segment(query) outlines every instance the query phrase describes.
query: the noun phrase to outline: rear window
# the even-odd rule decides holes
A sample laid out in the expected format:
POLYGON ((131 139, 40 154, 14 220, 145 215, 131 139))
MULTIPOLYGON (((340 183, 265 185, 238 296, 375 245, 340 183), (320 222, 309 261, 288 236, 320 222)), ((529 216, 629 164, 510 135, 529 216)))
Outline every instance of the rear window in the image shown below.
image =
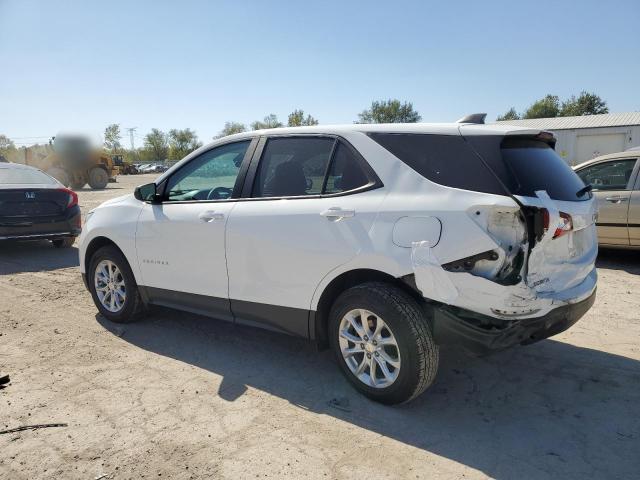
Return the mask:
POLYGON ((551 198, 562 201, 570 201, 587 200, 591 197, 588 193, 578 197, 576 193, 585 187, 584 182, 546 142, 538 140, 525 138, 512 138, 506 137, 501 146, 502 159, 513 176, 510 187, 514 195, 534 197, 537 190, 546 190, 551 198))
POLYGON ((0 184, 55 184, 56 182, 52 177, 38 170, 27 168, 0 168, 0 184))
POLYGON ((497 177, 485 166, 480 157, 461 136, 449 135, 376 133, 369 133, 370 137, 391 153, 424 177, 434 182, 445 186, 475 191, 502 195, 506 194, 497 177))

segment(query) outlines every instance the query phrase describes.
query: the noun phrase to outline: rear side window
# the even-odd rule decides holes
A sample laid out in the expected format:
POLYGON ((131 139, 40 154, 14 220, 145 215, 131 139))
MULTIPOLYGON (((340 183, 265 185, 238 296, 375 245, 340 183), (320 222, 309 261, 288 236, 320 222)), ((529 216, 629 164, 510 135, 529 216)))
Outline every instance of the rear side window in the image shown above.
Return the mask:
POLYGON ((329 194, 349 191, 366 186, 370 182, 360 163, 353 152, 344 143, 340 142, 336 147, 332 161, 324 192, 329 194))
POLYGON ((52 185, 56 183, 54 179, 45 173, 38 170, 27 168, 0 168, 0 184, 41 184, 52 185))
POLYGON ((501 147, 501 153, 504 162, 512 173, 515 181, 512 187, 512 193, 516 195, 535 197, 535 191, 546 190, 551 198, 562 201, 568 201, 589 200, 590 194, 584 194, 578 197, 576 193, 585 187, 584 182, 546 142, 529 138, 508 137, 503 140, 501 147))
POLYGON ((424 177, 434 182, 445 186, 493 194, 505 195, 506 193, 497 178, 483 163, 480 157, 465 141, 463 137, 454 135, 406 134, 383 133, 370 133, 369 136, 387 150, 424 177))
POLYGON ((314 137, 286 137, 284 138, 270 138, 265 147, 254 183, 252 197, 280 197, 314 195, 319 195, 322 191, 324 179, 335 142, 334 138, 314 137))

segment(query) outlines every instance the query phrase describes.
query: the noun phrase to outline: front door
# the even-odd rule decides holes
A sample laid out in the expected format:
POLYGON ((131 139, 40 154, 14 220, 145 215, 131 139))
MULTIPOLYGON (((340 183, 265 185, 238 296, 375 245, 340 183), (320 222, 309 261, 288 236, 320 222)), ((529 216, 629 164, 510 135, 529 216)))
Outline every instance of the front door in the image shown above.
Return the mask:
POLYGON ((152 303, 179 308, 232 321, 228 298, 228 280, 225 253, 225 228, 230 213, 237 203, 232 197, 241 164, 250 144, 249 140, 216 147, 194 158, 171 175, 166 181, 161 203, 145 205, 139 218, 136 235, 136 249, 144 290, 152 303))
POLYGON ((593 186, 593 192, 598 202, 598 219, 597 224, 598 238, 599 244, 617 245, 624 246, 629 245, 628 214, 636 160, 627 158, 601 162, 584 168, 577 172, 584 182, 593 186))

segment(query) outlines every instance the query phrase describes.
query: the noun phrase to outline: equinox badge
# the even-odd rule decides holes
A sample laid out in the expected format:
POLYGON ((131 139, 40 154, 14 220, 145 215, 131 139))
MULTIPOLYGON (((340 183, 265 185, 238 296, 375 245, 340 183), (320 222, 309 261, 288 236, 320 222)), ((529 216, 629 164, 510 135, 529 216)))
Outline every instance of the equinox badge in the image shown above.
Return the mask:
POLYGON ((25 192, 25 197, 28 199, 35 199, 36 197, 36 193, 34 192, 25 192))

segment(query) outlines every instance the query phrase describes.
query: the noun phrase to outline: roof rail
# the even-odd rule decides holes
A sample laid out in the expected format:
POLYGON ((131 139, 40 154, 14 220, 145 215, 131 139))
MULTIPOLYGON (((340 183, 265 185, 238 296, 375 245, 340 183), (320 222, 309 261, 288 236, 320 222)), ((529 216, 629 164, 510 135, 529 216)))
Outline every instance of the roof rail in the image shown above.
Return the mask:
POLYGON ((459 119, 456 123, 466 123, 479 124, 483 124, 485 123, 485 119, 487 115, 486 113, 474 113, 465 116, 459 119))

